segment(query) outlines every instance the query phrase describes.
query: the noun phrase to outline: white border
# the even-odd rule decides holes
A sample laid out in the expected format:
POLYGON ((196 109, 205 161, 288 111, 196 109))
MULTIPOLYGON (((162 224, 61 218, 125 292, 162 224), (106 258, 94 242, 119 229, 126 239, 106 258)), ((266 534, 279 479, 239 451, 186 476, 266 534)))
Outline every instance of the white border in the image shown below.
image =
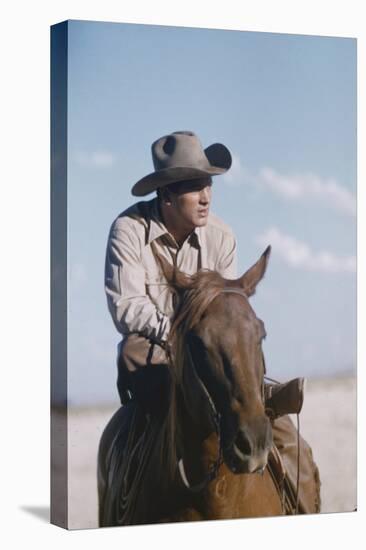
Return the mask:
MULTIPOLYGON (((360 217, 365 193, 362 184, 365 179, 365 165, 360 155, 365 149, 365 86, 366 45, 362 1, 292 0, 227 2, 186 0, 182 3, 169 0, 137 0, 133 2, 65 0, 46 3, 40 0, 7 2, 2 18, 1 49, 2 56, 1 91, 2 160, 1 165, 1 251, 2 377, 1 408, 4 427, 1 434, 3 484, 0 499, 2 510, 2 534, 16 547, 31 541, 39 548, 79 548, 80 544, 92 548, 110 544, 132 545, 136 548, 145 543, 150 548, 186 548, 189 543, 219 548, 230 545, 300 549, 324 543, 329 547, 342 548, 356 542, 364 516, 364 497, 360 489, 365 485, 364 473, 359 468, 359 512, 355 514, 340 514, 303 518, 216 522, 197 524, 83 531, 68 533, 46 523, 21 507, 46 507, 49 501, 49 151, 49 25, 68 19, 81 19, 264 31, 358 37, 359 87, 359 144, 358 205, 360 217)), ((359 284, 366 279, 361 237, 364 223, 360 218, 358 260, 359 304, 365 303, 365 292, 359 284)), ((359 396, 365 387, 362 366, 365 362, 360 327, 364 327, 364 309, 359 309, 359 396)), ((364 405, 359 402, 359 434, 364 432, 364 405)), ((360 446, 359 464, 364 463, 364 449, 360 446)))

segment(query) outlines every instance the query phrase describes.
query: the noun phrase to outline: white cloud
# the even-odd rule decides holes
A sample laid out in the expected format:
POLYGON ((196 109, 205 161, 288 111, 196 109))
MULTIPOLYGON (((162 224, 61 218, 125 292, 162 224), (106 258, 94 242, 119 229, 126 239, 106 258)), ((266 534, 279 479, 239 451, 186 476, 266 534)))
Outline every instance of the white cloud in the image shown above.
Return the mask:
POLYGON ((336 209, 352 216, 356 216, 356 197, 349 190, 345 188, 332 178, 324 179, 312 174, 307 174, 283 175, 268 167, 262 169, 259 174, 259 182, 265 185, 274 192, 290 200, 301 200, 307 198, 312 198, 322 202, 336 209))
POLYGON ((307 244, 281 232, 278 228, 272 227, 256 238, 256 242, 262 246, 272 245, 273 253, 280 257, 291 267, 305 270, 333 273, 340 273, 345 272, 354 273, 356 270, 356 256, 350 256, 343 257, 335 255, 327 250, 318 252, 313 251, 307 244))
POLYGON ((115 164, 116 159, 114 155, 107 151, 96 151, 92 152, 79 152, 75 154, 75 159, 77 163, 83 166, 90 166, 94 167, 101 168, 109 167, 115 164))
POLYGON ((232 163, 231 167, 222 177, 223 181, 224 181, 228 184, 233 186, 237 186, 241 185, 247 181, 248 177, 248 173, 242 164, 240 159, 238 155, 234 154, 232 156, 232 163))
POLYGON ((356 216, 357 209, 356 198, 354 194, 339 183, 333 178, 322 178, 314 174, 309 173, 285 175, 280 173, 269 167, 264 167, 257 173, 251 175, 242 163, 240 157, 236 154, 232 154, 233 161, 230 170, 222 176, 223 180, 229 185, 234 186, 239 186, 247 183, 251 183, 271 191, 290 201, 303 201, 307 199, 318 201, 326 205, 351 216, 356 216))

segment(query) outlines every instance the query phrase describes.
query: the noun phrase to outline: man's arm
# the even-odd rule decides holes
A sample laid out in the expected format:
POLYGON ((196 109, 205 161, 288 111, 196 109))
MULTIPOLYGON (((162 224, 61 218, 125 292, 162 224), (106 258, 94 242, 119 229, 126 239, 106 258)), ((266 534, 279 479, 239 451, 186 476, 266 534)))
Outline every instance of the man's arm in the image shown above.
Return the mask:
POLYGON ((117 330, 124 335, 133 332, 137 332, 158 342, 165 341, 170 329, 170 319, 157 308, 146 293, 145 280, 145 270, 141 262, 140 250, 141 245, 137 236, 132 230, 112 228, 109 238, 107 247, 105 269, 105 289, 107 297, 108 307, 117 330))

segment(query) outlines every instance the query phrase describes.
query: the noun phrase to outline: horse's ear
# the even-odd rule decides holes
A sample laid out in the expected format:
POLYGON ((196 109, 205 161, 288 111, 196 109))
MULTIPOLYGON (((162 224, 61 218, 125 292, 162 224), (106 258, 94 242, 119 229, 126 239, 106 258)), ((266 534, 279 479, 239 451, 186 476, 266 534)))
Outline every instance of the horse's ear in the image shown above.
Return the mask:
MULTIPOLYGON (((257 262, 242 275, 239 279, 235 281, 235 284, 240 286, 244 291, 248 297, 253 295, 255 292, 257 284, 260 282, 264 275, 267 267, 271 250, 271 246, 268 246, 257 262)), ((231 281, 231 285, 233 284, 231 281)))

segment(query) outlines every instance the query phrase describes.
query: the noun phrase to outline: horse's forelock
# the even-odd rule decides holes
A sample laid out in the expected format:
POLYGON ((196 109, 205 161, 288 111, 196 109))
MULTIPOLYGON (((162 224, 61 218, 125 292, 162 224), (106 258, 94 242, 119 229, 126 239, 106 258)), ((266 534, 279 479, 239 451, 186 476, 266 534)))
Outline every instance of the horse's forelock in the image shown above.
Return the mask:
POLYGON ((175 335, 178 331, 183 336, 198 323, 207 307, 225 286, 225 281, 217 272, 201 270, 195 274, 183 280, 183 284, 179 287, 182 292, 179 300, 176 306, 172 324, 171 335, 175 335))

